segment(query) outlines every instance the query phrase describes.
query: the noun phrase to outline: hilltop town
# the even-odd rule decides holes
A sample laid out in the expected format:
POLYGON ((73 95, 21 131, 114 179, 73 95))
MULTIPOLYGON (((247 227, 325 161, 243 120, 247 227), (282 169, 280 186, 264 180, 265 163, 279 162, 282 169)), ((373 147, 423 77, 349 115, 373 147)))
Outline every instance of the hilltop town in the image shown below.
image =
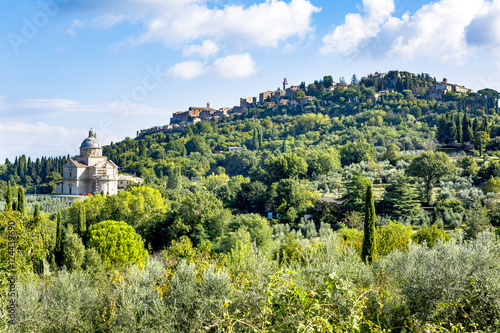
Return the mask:
MULTIPOLYGON (((445 77, 440 83, 426 74, 415 74, 407 72, 391 71, 387 73, 375 73, 361 78, 358 82, 354 74, 350 84, 346 83, 344 77, 340 78, 338 83, 334 82, 331 76, 325 76, 323 80, 306 86, 305 81, 298 85, 288 86, 288 79, 284 78, 282 88, 272 91, 261 92, 257 97, 240 98, 240 102, 237 106, 214 109, 208 102, 205 107, 191 107, 187 110, 175 112, 170 119, 170 124, 137 131, 137 137, 157 132, 165 132, 182 131, 186 125, 195 124, 201 121, 207 121, 244 113, 250 109, 258 106, 270 108, 284 107, 290 109, 307 105, 309 103, 313 103, 315 99, 314 95, 318 85, 322 85, 328 90, 338 94, 344 93, 349 89, 357 86, 358 90, 363 90, 368 93, 368 99, 375 103, 386 95, 397 93, 410 92, 415 96, 428 99, 443 100, 446 94, 454 95, 471 93, 472 90, 461 85, 449 83, 445 77), (429 83, 424 86, 408 84, 414 78, 429 83)), ((360 96, 354 96, 353 102, 360 102, 360 96)))

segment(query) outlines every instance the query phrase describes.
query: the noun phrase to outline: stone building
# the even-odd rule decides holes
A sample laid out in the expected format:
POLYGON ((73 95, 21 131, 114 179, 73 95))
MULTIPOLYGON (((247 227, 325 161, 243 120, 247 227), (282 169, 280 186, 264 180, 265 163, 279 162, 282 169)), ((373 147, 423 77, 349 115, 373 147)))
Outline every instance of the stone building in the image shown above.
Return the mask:
POLYGON ((119 174, 118 177, 118 189, 119 191, 124 190, 126 190, 129 184, 132 183, 143 184, 144 180, 142 178, 129 175, 121 174, 119 174))
POLYGON ((442 82, 438 82, 434 84, 429 87, 428 96, 428 98, 435 99, 442 99, 444 95, 448 92, 455 92, 459 94, 472 92, 472 90, 462 86, 454 84, 450 84, 446 78, 444 78, 442 82))
POLYGON ((89 135, 82 143, 80 147, 80 155, 68 161, 64 166, 62 180, 56 187, 56 194, 79 195, 90 193, 93 194, 103 193, 113 195, 117 193, 118 189, 118 166, 101 154, 103 150, 94 131, 90 130, 89 135))

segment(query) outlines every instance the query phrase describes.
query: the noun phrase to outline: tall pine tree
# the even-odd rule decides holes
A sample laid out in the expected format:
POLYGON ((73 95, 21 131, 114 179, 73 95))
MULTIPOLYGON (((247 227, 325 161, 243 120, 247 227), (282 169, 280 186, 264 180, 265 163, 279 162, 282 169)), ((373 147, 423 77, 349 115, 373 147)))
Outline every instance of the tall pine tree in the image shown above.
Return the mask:
POLYGON ((366 192, 365 211, 364 234, 363 241, 362 254, 362 258, 364 262, 372 263, 375 257, 376 253, 375 254, 376 248, 375 227, 376 217, 374 201, 373 191, 371 182, 368 182, 366 192))
POLYGON ((394 183, 386 187, 384 197, 381 203, 383 210, 389 214, 414 215, 420 211, 420 203, 418 199, 418 195, 409 183, 409 181, 403 177, 399 177, 396 183, 394 183))

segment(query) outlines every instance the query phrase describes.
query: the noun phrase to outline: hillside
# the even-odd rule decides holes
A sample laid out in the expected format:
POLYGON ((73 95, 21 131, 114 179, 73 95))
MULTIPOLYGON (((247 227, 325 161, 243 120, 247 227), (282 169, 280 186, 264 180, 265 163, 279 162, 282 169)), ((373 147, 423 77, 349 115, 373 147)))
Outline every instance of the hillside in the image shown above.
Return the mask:
MULTIPOLYGON (((14 325, 17 331, 117 331, 232 331, 439 332, 497 331, 500 326, 500 241, 500 116, 498 112, 498 93, 488 88, 474 93, 459 85, 437 97, 437 82, 428 75, 392 72, 334 84, 330 76, 308 85, 303 83, 289 96, 281 92, 278 101, 260 101, 207 120, 184 115, 175 128, 158 127, 140 132, 139 136, 105 146, 103 152, 125 172, 144 178, 145 186, 134 184, 114 195, 96 193, 76 202, 50 197, 23 196, 25 192, 52 192, 68 157, 32 159, 23 155, 0 166, 0 230, 0 244, 15 244, 15 248, 0 246, 0 288, 17 290, 19 309, 14 325)), ((0 328, 7 323, 7 314, 0 319, 0 328)), ((1 295, 2 305, 13 300, 1 295)))

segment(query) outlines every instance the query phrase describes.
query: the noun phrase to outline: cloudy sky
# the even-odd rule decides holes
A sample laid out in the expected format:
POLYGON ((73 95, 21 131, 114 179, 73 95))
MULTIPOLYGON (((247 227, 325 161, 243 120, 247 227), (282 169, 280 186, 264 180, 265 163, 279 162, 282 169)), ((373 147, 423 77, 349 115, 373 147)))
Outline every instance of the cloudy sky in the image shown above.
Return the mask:
POLYGON ((313 81, 331 74, 336 82, 341 75, 347 78, 398 69, 418 73, 424 72, 477 90, 487 87, 500 90, 500 0, 444 0, 431 2, 420 0, 367 0, 353 1, 325 0, 79 0, 0 0, 0 163, 22 153, 34 157, 74 154, 92 126, 103 144, 135 136, 136 130, 167 124, 172 113, 209 102, 215 108, 238 105, 240 97, 257 96, 259 92, 278 88, 286 76, 290 84, 313 81))

